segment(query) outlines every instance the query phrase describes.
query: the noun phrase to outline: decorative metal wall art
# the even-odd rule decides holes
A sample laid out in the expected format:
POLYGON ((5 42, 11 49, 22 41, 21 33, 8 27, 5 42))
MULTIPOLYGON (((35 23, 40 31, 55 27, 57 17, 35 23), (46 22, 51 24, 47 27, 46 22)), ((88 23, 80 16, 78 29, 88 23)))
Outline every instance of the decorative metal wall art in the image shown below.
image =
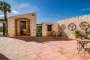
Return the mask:
POLYGON ((66 28, 65 24, 62 24, 61 27, 62 30, 65 30, 66 28))
POLYGON ((90 23, 85 22, 81 22, 80 24, 80 28, 84 30, 88 29, 90 27, 89 24, 90 23))
POLYGON ((76 29, 76 25, 74 23, 70 23, 68 26, 68 29, 72 31, 76 29))

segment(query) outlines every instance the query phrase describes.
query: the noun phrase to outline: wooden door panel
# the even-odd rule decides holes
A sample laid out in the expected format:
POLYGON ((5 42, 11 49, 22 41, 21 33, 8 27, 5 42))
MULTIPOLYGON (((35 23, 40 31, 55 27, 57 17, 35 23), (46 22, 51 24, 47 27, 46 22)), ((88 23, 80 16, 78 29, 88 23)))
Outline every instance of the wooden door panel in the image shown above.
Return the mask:
POLYGON ((47 36, 51 36, 52 35, 52 24, 51 27, 50 27, 47 25, 47 36), (50 28, 51 28, 51 29, 50 28))
POLYGON ((17 24, 17 28, 16 26, 17 29, 17 33, 16 31, 17 36, 20 36, 20 20, 16 20, 18 21, 16 22, 17 24))
POLYGON ((28 20, 26 20, 26 31, 28 32, 25 34, 29 36, 30 34, 30 27, 29 29, 30 25, 30 21, 28 20))

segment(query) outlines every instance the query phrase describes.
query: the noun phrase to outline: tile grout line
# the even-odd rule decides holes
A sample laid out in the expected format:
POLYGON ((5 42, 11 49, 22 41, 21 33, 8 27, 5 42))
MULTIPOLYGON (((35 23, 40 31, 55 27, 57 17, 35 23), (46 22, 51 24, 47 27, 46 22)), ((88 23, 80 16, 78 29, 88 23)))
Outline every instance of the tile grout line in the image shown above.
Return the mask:
POLYGON ((26 48, 25 42, 24 40, 24 45, 26 53, 27 60, 28 60, 28 58, 26 48))
POLYGON ((17 60, 18 60, 19 48, 20 44, 20 40, 19 39, 18 51, 17 56, 17 60))
POLYGON ((9 42, 9 43, 8 43, 2 52, 3 54, 3 52, 9 44, 11 41, 11 38, 9 42))
POLYGON ((1 39, 3 40, 0 40, 1 43, 4 39, 1 39))
POLYGON ((16 41, 16 38, 15 40, 12 47, 10 52, 9 54, 9 56, 11 52, 16 41))
POLYGON ((7 40, 4 40, 3 44, 0 46, 1 47, 7 40))

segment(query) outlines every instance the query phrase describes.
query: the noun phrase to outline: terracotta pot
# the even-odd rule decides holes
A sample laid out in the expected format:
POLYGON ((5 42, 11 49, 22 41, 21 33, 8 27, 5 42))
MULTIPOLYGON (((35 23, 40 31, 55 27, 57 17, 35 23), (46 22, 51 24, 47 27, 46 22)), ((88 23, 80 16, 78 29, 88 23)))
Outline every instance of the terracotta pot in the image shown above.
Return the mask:
POLYGON ((79 38, 81 36, 77 34, 76 33, 75 38, 79 38))

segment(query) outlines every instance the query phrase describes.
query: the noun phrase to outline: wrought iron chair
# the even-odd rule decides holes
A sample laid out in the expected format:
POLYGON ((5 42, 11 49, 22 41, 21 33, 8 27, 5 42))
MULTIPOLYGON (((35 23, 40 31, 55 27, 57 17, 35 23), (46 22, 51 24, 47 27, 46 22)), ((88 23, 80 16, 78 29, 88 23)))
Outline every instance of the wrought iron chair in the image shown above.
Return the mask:
POLYGON ((53 38, 56 38, 56 32, 54 30, 52 33, 53 38))
POLYGON ((62 39, 62 32, 58 32, 57 35, 57 39, 62 39))

